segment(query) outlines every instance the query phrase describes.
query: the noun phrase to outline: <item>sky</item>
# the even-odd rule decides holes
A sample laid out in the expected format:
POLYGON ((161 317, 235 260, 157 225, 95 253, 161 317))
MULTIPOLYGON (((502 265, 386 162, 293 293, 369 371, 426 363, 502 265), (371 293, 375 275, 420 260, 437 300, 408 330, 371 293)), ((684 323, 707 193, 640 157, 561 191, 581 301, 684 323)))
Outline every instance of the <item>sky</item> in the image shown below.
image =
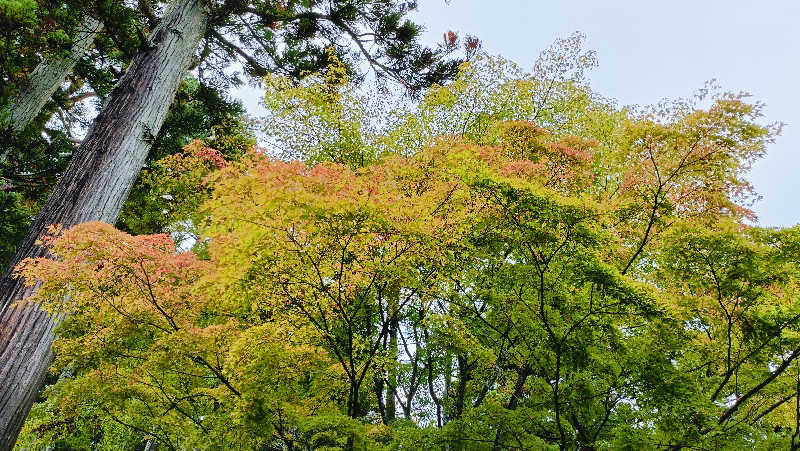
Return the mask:
MULTIPOLYGON (((800 0, 624 0, 580 0, 558 1, 518 0, 419 0, 419 9, 412 18, 427 28, 423 39, 432 44, 440 42, 444 32, 451 30, 480 37, 484 51, 501 55, 529 68, 542 50, 558 39, 579 31, 587 35, 586 48, 597 51, 600 66, 588 75, 593 87, 600 95, 616 99, 620 105, 649 105, 665 98, 689 97, 708 80, 715 79, 725 90, 750 92, 754 99, 766 103, 764 122, 785 122, 782 135, 769 147, 767 156, 755 165, 749 178, 763 199, 754 206, 761 226, 790 226, 800 223, 800 26, 800 0)), ((241 97, 251 114, 258 115, 258 93, 249 90, 241 97)))

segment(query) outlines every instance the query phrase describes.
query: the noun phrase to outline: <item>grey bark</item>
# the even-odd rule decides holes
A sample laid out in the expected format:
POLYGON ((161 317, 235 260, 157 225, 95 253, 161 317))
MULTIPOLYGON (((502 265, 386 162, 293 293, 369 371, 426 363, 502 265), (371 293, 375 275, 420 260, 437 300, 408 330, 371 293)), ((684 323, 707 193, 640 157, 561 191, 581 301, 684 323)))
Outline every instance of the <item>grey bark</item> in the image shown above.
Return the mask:
POLYGON ((66 56, 46 59, 40 63, 28 77, 26 82, 21 86, 18 94, 13 97, 5 109, 8 116, 8 125, 12 131, 19 131, 25 128, 38 114, 73 69, 77 62, 90 48, 97 34, 102 28, 102 23, 95 18, 87 17, 80 26, 70 51, 66 56))
POLYGON ((73 157, 67 169, 34 222, 29 232, 0 282, 0 451, 10 450, 40 388, 53 357, 52 349, 53 331, 60 318, 51 316, 34 303, 13 304, 29 297, 37 290, 36 286, 25 288, 22 280, 12 277, 11 268, 25 258, 47 256, 47 250, 35 243, 51 223, 68 227, 87 221, 115 222, 138 173, 144 164, 153 138, 160 128, 180 83, 194 59, 195 50, 206 29, 209 14, 206 0, 177 0, 151 35, 150 45, 138 54, 113 90, 106 106, 95 120, 89 133, 73 157))

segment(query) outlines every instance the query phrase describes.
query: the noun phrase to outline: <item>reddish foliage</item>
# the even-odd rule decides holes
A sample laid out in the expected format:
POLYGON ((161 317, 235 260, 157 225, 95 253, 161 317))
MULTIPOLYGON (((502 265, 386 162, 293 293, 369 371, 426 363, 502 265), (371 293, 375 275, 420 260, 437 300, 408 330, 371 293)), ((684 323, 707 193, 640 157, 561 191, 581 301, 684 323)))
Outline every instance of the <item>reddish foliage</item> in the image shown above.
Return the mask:
POLYGON ((454 48, 457 44, 458 38, 458 34, 452 30, 448 30, 444 35, 444 42, 446 47, 450 49, 454 48))

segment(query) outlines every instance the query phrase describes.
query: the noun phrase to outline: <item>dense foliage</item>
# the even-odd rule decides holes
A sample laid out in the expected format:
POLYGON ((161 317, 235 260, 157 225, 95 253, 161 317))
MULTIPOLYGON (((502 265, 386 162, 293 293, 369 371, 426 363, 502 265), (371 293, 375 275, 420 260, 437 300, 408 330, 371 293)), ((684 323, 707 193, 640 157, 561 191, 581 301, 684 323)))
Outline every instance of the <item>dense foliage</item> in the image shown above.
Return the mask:
MULTIPOLYGON (((463 66, 455 82, 429 89, 418 106, 390 105, 380 113, 352 87, 341 65, 296 86, 276 76, 267 80, 272 135, 286 144, 275 153, 306 160, 288 163, 255 150, 231 157, 221 141, 217 150, 196 141, 179 154, 163 157, 145 179, 152 195, 143 202, 146 212, 164 210, 157 227, 192 235, 179 253, 170 235, 131 235, 105 224, 87 223, 65 231, 54 229, 49 241, 57 258, 26 260, 18 271, 43 285, 34 299, 55 314, 69 314, 58 330, 53 380, 27 422, 18 446, 28 449, 138 449, 146 442, 165 449, 783 449, 800 444, 800 305, 796 302, 800 277, 800 229, 765 229, 749 225, 752 189, 743 176, 778 131, 759 122, 761 108, 742 95, 703 91, 698 97, 643 110, 620 108, 590 90, 582 74, 596 62, 575 37, 557 43, 528 73, 509 62, 483 55, 463 66)), ((152 220, 139 215, 144 230, 152 220)))
MULTIPOLYGON (((332 60, 344 62, 351 77, 363 78, 367 73, 399 83, 410 94, 454 76, 461 60, 448 56, 462 46, 468 58, 480 47, 476 39, 468 37, 462 40, 452 31, 440 45, 426 48, 418 39, 422 28, 407 17, 416 9, 416 1, 362 0, 292 1, 208 1, 209 24, 192 63, 193 74, 181 85, 164 125, 145 138, 152 146, 148 163, 177 152, 193 139, 204 139, 216 147, 223 135, 240 142, 238 153, 254 144, 242 106, 228 98, 228 89, 273 73, 294 81, 328 66, 332 60)), ((11 215, 0 217, 0 227, 10 232, 0 236, 0 266, 5 267, 39 209, 50 193, 98 113, 135 56, 152 48, 150 33, 178 1, 140 0, 133 2, 101 1, 1 0, 0 5, 0 189, 0 201, 11 215), (77 63, 33 122, 17 133, 8 129, 6 108, 39 64, 67 57, 77 58, 77 63), (89 15, 103 24, 86 55, 68 54, 74 37, 85 27, 84 21, 89 15)), ((153 194, 147 191, 147 181, 140 177, 118 226, 134 233, 164 232, 164 225, 150 218, 144 221, 135 220, 153 194)))
MULTIPOLYGON (((12 232, 0 238, 4 256, 11 255, 0 281, 0 449, 11 450, 53 360, 53 330, 63 318, 50 316, 42 304, 26 302, 38 292, 40 284, 26 285, 28 279, 15 276, 14 268, 27 258, 53 256, 45 243, 49 226, 60 223, 68 227, 89 221, 117 222, 122 215, 121 227, 135 233, 169 231, 183 217, 182 229, 193 228, 192 204, 157 210, 172 195, 159 193, 160 156, 174 154, 185 142, 198 137, 225 154, 214 165, 238 158, 254 144, 240 106, 225 99, 224 88, 241 83, 236 69, 241 62, 251 78, 279 72, 293 81, 326 66, 334 59, 343 63, 349 76, 373 73, 379 80, 387 77, 401 84, 410 95, 455 75, 459 60, 448 56, 460 46, 457 34, 450 32, 438 46, 428 47, 419 42, 420 28, 408 18, 417 3, 397 0, 355 0, 242 2, 198 0, 142 1, 135 2, 108 2, 40 3, 64 11, 76 26, 33 13, 27 18, 43 30, 56 29, 66 45, 52 52, 21 46, 31 64, 0 73, 0 81, 13 78, 19 81, 0 98, 0 187, 12 195, 2 203, 12 218, 33 219, 21 242, 16 242, 29 221, 0 226, 12 232), (81 110, 81 101, 96 97, 97 116, 81 110), (150 169, 139 181, 135 196, 128 198, 143 168, 150 169), (48 131, 57 116, 62 125, 53 135, 48 131), (109 59, 108 38, 111 52, 121 58, 109 59), (65 103, 57 100, 63 93, 69 96, 65 103), (130 200, 126 214, 121 214, 126 200, 130 200), (187 96, 176 96, 183 87, 187 96)), ((478 49, 478 41, 468 38, 464 47, 468 57, 478 49)), ((8 10, 4 1, 1 12, 13 17, 20 5, 8 10)), ((166 157, 166 165, 182 159, 166 157)), ((198 144, 201 155, 212 155, 198 144)), ((176 190, 185 182, 177 180, 176 190)))

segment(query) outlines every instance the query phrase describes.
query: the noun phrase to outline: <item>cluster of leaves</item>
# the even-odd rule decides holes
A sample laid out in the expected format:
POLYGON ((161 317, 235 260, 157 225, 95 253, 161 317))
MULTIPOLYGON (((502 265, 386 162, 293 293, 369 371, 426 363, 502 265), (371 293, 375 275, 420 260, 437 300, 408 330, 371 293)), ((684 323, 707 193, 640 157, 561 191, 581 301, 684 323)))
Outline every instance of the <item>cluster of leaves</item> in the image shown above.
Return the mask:
POLYGON ((186 238, 192 228, 190 220, 207 191, 202 186, 203 179, 212 169, 216 169, 226 161, 236 161, 253 149, 256 143, 250 122, 245 115, 241 104, 227 99, 217 91, 203 85, 195 79, 187 78, 182 84, 160 132, 155 139, 148 158, 148 165, 140 174, 124 206, 117 223, 120 229, 136 234, 148 234, 168 232, 179 232, 186 238), (211 148, 220 161, 200 155, 211 148))
POLYGON ((744 175, 778 130, 759 124, 760 107, 739 95, 712 95, 646 111, 622 109, 590 91, 581 74, 595 62, 576 37, 559 43, 528 74, 508 62, 483 56, 465 66, 453 84, 431 88, 416 109, 396 108, 377 126, 336 67, 302 86, 268 91, 286 137, 299 136, 297 154, 312 163, 279 161, 254 150, 233 162, 197 142, 162 162, 151 183, 184 200, 169 221, 192 220, 197 252, 176 253, 174 240, 165 235, 133 236, 104 224, 90 223, 53 235, 54 258, 26 260, 18 271, 42 286, 33 301, 66 318, 58 332, 54 373, 65 375, 46 389, 25 426, 19 446, 33 448, 55 443, 65 446, 134 449, 147 441, 169 449, 725 449, 797 447, 800 434, 800 310, 796 301, 800 279, 800 229, 768 230, 746 225, 753 193, 744 175))
POLYGON ((209 196, 209 189, 206 183, 207 176, 212 172, 225 166, 228 162, 221 153, 204 145, 202 141, 196 140, 187 145, 182 152, 167 156, 154 163, 152 168, 143 171, 131 197, 126 204, 120 219, 121 229, 140 234, 155 233, 170 233, 179 247, 183 244, 192 245, 197 241, 196 224, 203 221, 198 210, 200 206, 209 196))
POLYGON ((346 67, 334 54, 330 55, 332 62, 324 72, 305 77, 298 85, 287 77, 274 74, 265 77, 266 92, 264 103, 270 115, 263 120, 263 130, 276 157, 285 160, 300 160, 312 165, 322 162, 334 162, 357 168, 373 163, 382 155, 379 145, 380 131, 376 115, 387 110, 388 105, 377 103, 388 96, 364 94, 364 88, 353 83, 346 67))
MULTIPOLYGON (((378 78, 393 80, 413 92, 451 78, 457 72, 459 60, 443 58, 459 48, 458 35, 451 32, 448 39, 435 48, 423 46, 419 39, 422 28, 407 17, 417 8, 417 1, 375 0, 286 0, 271 2, 220 2, 212 14, 213 30, 201 56, 200 70, 223 83, 230 83, 231 77, 220 70, 233 58, 243 58, 245 69, 251 76, 262 77, 269 74, 278 74, 296 80, 313 73, 323 70, 336 60, 344 62, 352 74, 364 75, 358 68, 370 67, 378 78)), ((463 49, 468 57, 478 49, 479 43, 475 38, 466 38, 463 49)))
POLYGON ((389 91, 366 92, 349 78, 346 66, 334 58, 324 73, 306 77, 298 87, 288 78, 277 75, 267 77, 265 103, 270 112, 262 130, 271 138, 280 158, 301 160, 313 164, 322 161, 335 161, 355 168, 366 165, 387 154, 412 155, 442 138, 457 137, 482 145, 499 145, 508 122, 527 121, 546 128, 553 136, 588 136, 606 143, 613 139, 611 132, 625 117, 624 111, 616 110, 612 102, 593 93, 585 83, 585 72, 596 64, 594 53, 582 50, 583 35, 576 34, 558 41, 542 55, 530 73, 509 61, 479 53, 461 65, 458 76, 451 83, 434 85, 424 93, 420 102, 402 102, 389 91))
POLYGON ((3 33, 0 37, 0 70, 2 74, 0 89, 0 106, 13 94, 19 83, 23 82, 26 76, 36 65, 42 52, 47 56, 68 49, 71 43, 70 34, 77 26, 80 16, 76 14, 76 10, 63 2, 28 0, 7 0, 0 3, 0 29, 3 33))

